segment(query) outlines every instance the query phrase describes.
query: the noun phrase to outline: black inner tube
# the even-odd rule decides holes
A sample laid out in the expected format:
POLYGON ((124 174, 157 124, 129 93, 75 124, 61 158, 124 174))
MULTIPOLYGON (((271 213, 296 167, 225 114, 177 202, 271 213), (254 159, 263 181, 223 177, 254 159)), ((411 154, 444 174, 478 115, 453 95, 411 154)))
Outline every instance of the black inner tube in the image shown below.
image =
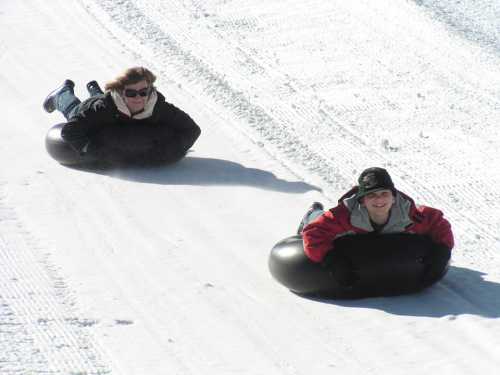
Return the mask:
POLYGON ((325 296, 335 298, 358 298, 376 296, 388 296, 416 292, 430 286, 443 277, 449 265, 444 266, 440 272, 431 279, 426 279, 426 260, 431 251, 440 251, 438 247, 426 236, 404 233, 379 235, 373 234, 344 236, 335 241, 334 251, 340 253, 348 258, 357 277, 357 281, 352 285, 346 287, 338 283, 328 268, 319 263, 312 262, 304 253, 302 238, 298 236, 292 236, 284 239, 276 244, 271 251, 268 263, 271 274, 280 283, 292 291, 300 294, 325 296))
POLYGON ((62 138, 61 133, 64 123, 52 126, 47 133, 45 140, 46 149, 50 156, 61 164, 66 165, 98 164, 107 165, 152 165, 173 163, 183 158, 187 152, 179 144, 174 137, 170 137, 160 134, 158 129, 151 127, 142 127, 138 126, 131 129, 120 129, 115 126, 107 126, 93 136, 85 153, 78 152, 62 138))

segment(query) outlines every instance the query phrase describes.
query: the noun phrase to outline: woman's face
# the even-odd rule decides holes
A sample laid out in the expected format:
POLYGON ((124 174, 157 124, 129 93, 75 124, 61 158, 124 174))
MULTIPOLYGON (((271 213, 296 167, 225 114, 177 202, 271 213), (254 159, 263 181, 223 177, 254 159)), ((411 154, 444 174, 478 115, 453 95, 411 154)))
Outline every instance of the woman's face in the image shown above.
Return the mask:
POLYGON ((151 89, 146 80, 144 80, 134 84, 126 85, 122 92, 122 96, 131 114, 135 114, 141 112, 144 108, 149 96, 151 89))

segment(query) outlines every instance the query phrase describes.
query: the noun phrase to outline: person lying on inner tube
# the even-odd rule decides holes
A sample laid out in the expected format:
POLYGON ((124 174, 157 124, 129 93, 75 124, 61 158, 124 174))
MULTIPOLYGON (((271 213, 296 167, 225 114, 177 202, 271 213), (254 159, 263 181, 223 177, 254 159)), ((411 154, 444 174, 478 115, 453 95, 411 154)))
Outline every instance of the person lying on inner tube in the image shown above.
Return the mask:
POLYGON ((44 101, 43 107, 49 113, 55 110, 61 111, 67 120, 61 131, 61 137, 80 155, 84 157, 87 153, 100 156, 104 159, 120 162, 173 162, 183 157, 200 135, 200 128, 186 113, 166 101, 164 96, 154 86, 156 76, 145 67, 133 67, 126 70, 105 85, 104 94, 95 80, 86 84, 91 97, 82 102, 74 95, 74 82, 68 79, 59 87, 50 93, 44 101))
POLYGON ((315 202, 304 217, 298 231, 302 235, 305 253, 310 260, 320 263, 329 268, 339 283, 345 286, 351 285, 356 281, 356 277, 347 258, 335 253, 334 240, 342 236, 374 232, 380 234, 405 232, 429 236, 436 245, 436 251, 432 251, 430 259, 426 259, 426 278, 432 279, 445 268, 449 260, 454 243, 454 239, 450 223, 443 217, 443 213, 439 210, 428 206, 416 205, 413 199, 396 189, 390 175, 384 168, 372 167, 363 171, 359 177, 358 184, 340 198, 337 206, 325 212, 321 203, 315 202))

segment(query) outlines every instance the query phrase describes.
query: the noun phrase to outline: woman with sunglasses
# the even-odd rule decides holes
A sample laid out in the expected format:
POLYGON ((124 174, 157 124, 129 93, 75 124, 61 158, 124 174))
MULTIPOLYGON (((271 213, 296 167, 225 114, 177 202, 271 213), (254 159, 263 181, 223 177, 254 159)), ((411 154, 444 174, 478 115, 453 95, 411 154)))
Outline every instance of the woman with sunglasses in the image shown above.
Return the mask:
POLYGON ((150 164, 174 162, 185 156, 200 134, 200 128, 186 113, 165 101, 165 97, 153 86, 156 78, 152 72, 143 67, 134 67, 126 70, 116 78, 105 85, 105 93, 101 91, 97 82, 91 81, 86 85, 91 97, 81 102, 74 94, 74 83, 69 80, 48 95, 43 104, 44 109, 49 113, 58 110, 65 116, 68 122, 54 126, 48 133, 46 141, 47 149, 51 155, 62 164, 77 164, 99 162, 115 164, 150 164))

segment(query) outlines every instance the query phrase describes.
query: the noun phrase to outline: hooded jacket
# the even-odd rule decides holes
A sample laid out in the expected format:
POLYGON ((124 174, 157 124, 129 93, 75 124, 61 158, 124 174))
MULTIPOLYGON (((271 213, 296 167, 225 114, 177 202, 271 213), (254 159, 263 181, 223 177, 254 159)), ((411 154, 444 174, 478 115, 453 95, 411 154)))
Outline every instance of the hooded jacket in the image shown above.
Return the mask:
POLYGON ((165 162, 174 161, 184 156, 200 135, 201 131, 197 124, 184 112, 166 101, 162 94, 153 89, 143 111, 132 116, 120 96, 115 92, 111 91, 89 98, 80 104, 75 114, 64 126, 61 133, 62 138, 78 151, 89 152, 111 162, 165 162))
MULTIPOLYGON (((356 194, 357 188, 353 188, 340 199, 338 205, 328 211, 306 226, 302 233, 305 253, 313 262, 321 262, 329 251, 335 251, 334 240, 342 236, 369 233, 374 231, 366 208, 359 203, 356 194)), ((394 233, 411 233, 429 236, 434 243, 443 245, 450 249, 455 245, 450 223, 443 216, 441 211, 431 207, 421 205, 417 206, 411 198, 403 193, 395 190, 395 202, 391 208, 389 220, 379 233, 383 234, 394 233)))

